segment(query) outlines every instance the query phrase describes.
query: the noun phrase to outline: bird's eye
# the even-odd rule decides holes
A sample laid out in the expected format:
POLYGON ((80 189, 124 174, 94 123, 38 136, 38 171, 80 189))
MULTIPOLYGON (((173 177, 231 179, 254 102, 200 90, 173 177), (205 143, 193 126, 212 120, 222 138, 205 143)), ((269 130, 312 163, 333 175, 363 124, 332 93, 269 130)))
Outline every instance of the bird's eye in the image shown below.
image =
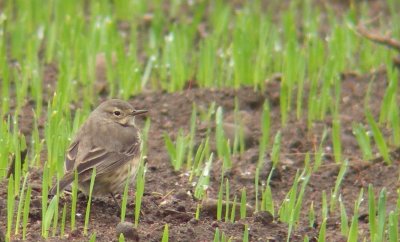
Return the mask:
POLYGON ((116 116, 120 116, 121 114, 121 112, 119 111, 115 111, 112 113, 116 116))

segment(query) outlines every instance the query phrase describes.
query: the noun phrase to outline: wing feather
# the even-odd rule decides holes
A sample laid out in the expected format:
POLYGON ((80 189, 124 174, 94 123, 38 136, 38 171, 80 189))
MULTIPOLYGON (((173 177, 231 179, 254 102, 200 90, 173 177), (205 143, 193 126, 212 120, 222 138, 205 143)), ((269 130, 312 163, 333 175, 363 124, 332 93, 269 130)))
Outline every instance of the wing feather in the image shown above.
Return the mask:
MULTIPOLYGON (((116 169, 124 165, 134 158, 139 155, 140 146, 140 142, 135 142, 132 146, 128 147, 125 151, 117 152, 113 151, 109 151, 105 148, 101 147, 94 147, 85 155, 80 163, 76 167, 78 174, 78 178, 80 182, 87 181, 91 176, 91 172, 94 167, 96 167, 96 175, 107 173, 116 169)), ((79 147, 79 142, 71 144, 71 145, 68 151, 66 161, 66 168, 67 172, 60 182, 59 185, 59 190, 61 191, 67 187, 73 181, 74 167, 76 160, 79 147)), ((52 195, 56 194, 57 190, 56 184, 50 191, 51 196, 52 195)))
POLYGON ((74 167, 76 158, 78 153, 79 147, 79 141, 74 141, 69 147, 67 151, 65 163, 65 167, 66 171, 69 171, 73 169, 74 167))

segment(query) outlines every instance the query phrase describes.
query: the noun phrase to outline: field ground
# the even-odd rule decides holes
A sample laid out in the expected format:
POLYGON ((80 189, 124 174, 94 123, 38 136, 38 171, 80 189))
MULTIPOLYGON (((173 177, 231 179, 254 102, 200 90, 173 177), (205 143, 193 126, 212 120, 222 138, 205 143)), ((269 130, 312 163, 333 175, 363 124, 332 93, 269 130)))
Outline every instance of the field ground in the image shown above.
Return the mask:
MULTIPOLYGON (((352 241, 370 240, 371 203, 368 196, 368 186, 373 185, 375 198, 383 199, 380 191, 385 191, 385 206, 376 202, 388 215, 382 219, 389 239, 389 214, 399 214, 399 187, 400 155, 392 135, 396 130, 392 123, 379 122, 379 128, 390 150, 390 164, 382 157, 378 139, 371 135, 372 124, 366 115, 368 109, 375 121, 382 117, 383 102, 393 82, 389 60, 385 65, 375 66, 365 70, 342 70, 337 74, 340 85, 331 85, 324 94, 335 97, 323 117, 309 122, 309 97, 313 89, 308 81, 303 85, 301 116, 296 118, 296 104, 292 107, 286 120, 282 121, 282 89, 285 72, 271 73, 263 79, 262 88, 246 85, 237 88, 227 87, 205 87, 194 79, 186 83, 182 90, 162 91, 150 86, 125 98, 135 107, 149 110, 148 115, 137 120, 139 127, 144 127, 147 118, 151 120, 147 141, 147 158, 144 191, 137 234, 141 241, 161 241, 166 223, 169 229, 169 241, 214 241, 216 230, 235 241, 242 241, 248 227, 249 241, 285 241, 290 233, 290 241, 302 241, 306 237, 311 241, 347 241, 347 236, 343 235, 344 212, 348 231, 357 222, 358 239, 352 241), (165 144, 165 132, 175 141, 182 130, 185 135, 190 133, 193 106, 197 107, 197 115, 193 148, 198 148, 205 137, 210 137, 210 151, 215 154, 211 171, 209 184, 202 199, 198 199, 194 196, 197 177, 190 181, 190 173, 186 166, 176 172, 173 168, 165 144), (219 156, 215 136, 215 109, 222 106, 225 137, 235 139, 236 117, 237 113, 243 125, 245 149, 241 152, 231 152, 232 168, 223 169, 224 157, 219 156), (225 221, 223 212, 222 219, 217 220, 218 200, 222 176, 229 181, 231 202, 236 195, 239 208, 241 195, 245 187, 247 199, 247 217, 235 218, 234 222, 225 221), (278 211, 287 205, 296 175, 306 171, 307 166, 314 166, 318 155, 322 160, 321 165, 310 173, 309 181, 303 176, 299 178, 295 197, 301 200, 298 220, 291 226, 282 220, 278 211), (269 144, 263 164, 259 166, 259 156, 260 142, 263 132, 261 121, 263 117, 264 103, 269 103, 270 128, 269 144), (366 159, 354 132, 356 123, 369 132, 372 156, 366 159), (261 194, 271 173, 269 184, 274 204, 274 214, 260 210, 261 194), (273 140, 280 131, 281 135, 277 166, 273 169, 273 140), (363 194, 356 219, 352 219, 361 190, 363 194), (215 107, 211 121, 205 121, 206 114, 211 106, 215 107), (256 170, 259 173, 257 198, 255 184, 256 170), (340 141, 340 153, 334 143, 338 136, 340 141), (302 197, 298 198, 303 184, 305 189, 302 197), (336 185, 338 189, 337 197, 332 198, 336 185), (200 207, 199 219, 195 219, 196 211, 200 207), (326 229, 321 239, 321 228, 326 229), (341 156, 340 163, 334 158, 341 156), (334 126, 340 122, 339 130, 334 126), (344 168, 345 174, 339 173, 344 168)), ((65 203, 67 210, 65 235, 59 236, 59 228, 45 240, 42 236, 42 186, 43 166, 33 165, 29 167, 28 184, 32 188, 26 241, 88 241, 94 233, 97 241, 118 241, 116 229, 120 216, 118 207, 110 197, 92 200, 88 233, 84 234, 85 213, 88 199, 79 195, 76 213, 76 230, 72 231, 68 228, 70 221, 71 195, 62 195, 59 202, 60 214, 65 203)), ((53 92, 61 90, 57 83, 63 70, 54 62, 44 65, 42 94, 41 99, 43 108, 37 116, 36 100, 28 95, 19 103, 18 84, 10 84, 10 105, 7 113, 12 115, 19 110, 18 132, 23 134, 27 141, 32 140, 36 128, 41 139, 47 142, 46 129, 50 107, 55 98, 53 92)), ((101 80, 95 84, 95 102, 75 98, 66 105, 72 117, 81 109, 88 111, 101 101, 107 99, 112 91, 105 81, 104 65, 97 63, 96 77, 101 80)), ((7 179, 0 177, 0 242, 6 239, 9 184, 7 179)), ((127 207, 127 221, 134 223, 135 189, 130 186, 127 207)), ((365 5, 370 7, 369 16, 387 12, 385 1, 370 1, 365 5)), ((349 8, 347 1, 332 1, 330 7, 339 13, 349 8)), ((40 163, 44 164, 49 153, 44 145, 40 151, 40 163)), ((35 160, 34 145, 28 142, 28 160, 35 160)), ((10 240, 22 241, 21 233, 14 235, 14 223, 10 240)), ((11 124, 7 115, 4 114, 3 124, 11 124)), ((396 87, 393 102, 398 102, 399 98, 396 87)), ((294 84, 293 95, 298 92, 298 86, 294 84)), ((122 196, 117 196, 118 203, 122 203, 122 196)), ((56 179, 54 175, 50 181, 53 185, 56 179)), ((362 58, 360 54, 348 58, 362 58)), ((19 203, 15 198, 15 211, 19 203)), ((390 61, 393 55, 386 54, 390 61)), ((352 67, 356 61, 350 61, 352 67)))
MULTIPOLYGON (((243 155, 237 155, 234 159, 232 171, 227 174, 233 194, 239 194, 243 187, 247 188, 248 204, 254 204, 254 174, 258 158, 257 139, 260 133, 260 122, 263 102, 265 98, 271 101, 272 132, 276 132, 281 124, 279 118, 279 103, 275 94, 279 92, 279 82, 275 81, 270 84, 265 93, 255 92, 250 88, 216 90, 194 88, 171 94, 163 92, 154 92, 138 95, 129 100, 134 106, 149 108, 149 116, 152 121, 148 143, 149 149, 146 178, 146 188, 142 205, 142 213, 138 233, 142 241, 157 241, 161 239, 165 223, 170 224, 170 241, 208 241, 213 239, 215 228, 220 228, 228 237, 232 236, 236 240, 241 240, 245 223, 249 225, 251 239, 266 238, 277 241, 286 240, 288 226, 282 222, 260 221, 253 215, 232 224, 215 220, 216 204, 198 221, 194 220, 197 204, 201 203, 188 194, 192 193, 194 188, 188 182, 187 174, 174 171, 168 161, 169 157, 165 150, 162 132, 177 134, 177 127, 182 127, 187 131, 193 103, 207 110, 212 101, 223 107, 228 120, 233 115, 234 99, 238 97, 240 108, 250 130, 249 146, 243 155)), ((387 81, 384 73, 376 73, 360 76, 346 76, 343 80, 343 94, 341 109, 343 155, 349 159, 349 168, 344 178, 340 194, 350 215, 361 188, 367 189, 368 184, 373 184, 377 191, 385 187, 388 195, 387 203, 395 206, 397 198, 398 176, 400 159, 395 159, 392 165, 385 165, 382 160, 375 163, 360 160, 357 142, 352 134, 351 122, 364 120, 364 115, 359 106, 362 101, 371 79, 373 79, 370 106, 376 113, 379 109, 379 102, 382 98, 387 81)), ((306 151, 314 151, 318 145, 325 126, 329 127, 331 123, 317 123, 308 131, 305 120, 292 120, 282 129, 281 162, 271 183, 273 198, 276 202, 282 201, 292 186, 296 171, 303 168, 306 151)), ((318 234, 323 191, 329 192, 334 187, 339 168, 332 158, 331 149, 332 145, 328 141, 324 147, 326 154, 323 165, 311 177, 307 189, 303 207, 308 208, 313 200, 317 217, 314 229, 308 225, 308 209, 302 210, 301 219, 298 228, 293 232, 292 239, 297 242, 306 235, 314 239, 318 234)), ((95 232, 99 241, 116 240, 115 229, 120 220, 117 208, 110 197, 93 203, 91 218, 90 231, 95 232)), ((33 188, 28 237, 29 241, 40 240, 40 233, 34 232, 40 230, 41 190, 41 170, 33 170, 30 175, 30 182, 33 188)), ((345 237, 340 235, 340 212, 337 208, 327 221, 327 241, 346 241, 345 237)), ((86 202, 83 197, 78 203, 78 229, 67 236, 64 240, 86 240, 82 232, 86 202)), ((207 197, 216 198, 218 194, 221 161, 216 161, 207 197)), ((367 203, 363 202, 360 209, 360 236, 367 236, 368 218, 367 203)), ((266 180, 272 164, 268 156, 265 166, 260 174, 260 180, 266 180)), ((1 197, 6 197, 5 184, 1 190, 1 197)), ((3 199, 0 205, 4 212, 7 204, 3 199)), ((133 211, 133 201, 129 201, 128 210, 133 211)), ((67 195, 64 202, 71 203, 67 195)), ((30 129, 21 125, 22 130, 30 129)), ((201 137, 201 127, 197 134, 201 137)))

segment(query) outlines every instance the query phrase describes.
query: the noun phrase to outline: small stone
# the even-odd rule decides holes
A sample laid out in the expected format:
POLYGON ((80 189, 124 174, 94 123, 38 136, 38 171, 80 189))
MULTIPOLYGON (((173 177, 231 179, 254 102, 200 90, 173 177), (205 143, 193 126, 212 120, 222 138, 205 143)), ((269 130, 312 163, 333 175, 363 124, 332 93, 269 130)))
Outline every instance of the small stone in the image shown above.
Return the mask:
POLYGON ((274 218, 273 217, 271 213, 267 211, 259 211, 254 214, 254 219, 256 222, 260 222, 264 225, 267 225, 272 223, 274 218))
POLYGON ((215 228, 219 227, 219 225, 217 221, 213 221, 211 225, 211 227, 215 228))
POLYGON ((181 212, 185 213, 186 212, 186 208, 184 206, 180 205, 175 209, 179 212, 181 212))
POLYGON ((254 119, 253 115, 249 112, 241 110, 236 113, 234 112, 228 113, 224 119, 224 122, 229 123, 235 123, 235 120, 237 119, 241 121, 239 122, 243 124, 243 126, 248 127, 252 124, 254 119))
POLYGON ((193 218, 190 220, 189 219, 189 223, 195 225, 196 223, 197 225, 199 221, 197 219, 193 218))
MULTIPOLYGON (((226 138, 230 140, 232 146, 235 139, 235 134, 236 132, 240 132, 241 127, 240 126, 233 123, 231 123, 225 122, 224 124, 223 122, 223 127, 225 134, 226 138)), ((253 142, 254 144, 254 139, 250 130, 250 129, 244 126, 243 127, 243 136, 245 144, 248 147, 252 146, 253 142)))
POLYGON ((122 222, 118 224, 116 228, 117 235, 118 239, 121 233, 122 233, 127 241, 139 241, 139 236, 137 230, 135 229, 133 224, 129 222, 122 222))
POLYGON ((172 128, 174 125, 171 121, 168 120, 166 121, 162 124, 162 126, 165 130, 166 129, 172 128))
POLYGON ((175 199, 183 201, 184 200, 189 200, 191 198, 188 193, 188 192, 184 190, 182 190, 178 191, 175 195, 174 193, 174 197, 175 199))

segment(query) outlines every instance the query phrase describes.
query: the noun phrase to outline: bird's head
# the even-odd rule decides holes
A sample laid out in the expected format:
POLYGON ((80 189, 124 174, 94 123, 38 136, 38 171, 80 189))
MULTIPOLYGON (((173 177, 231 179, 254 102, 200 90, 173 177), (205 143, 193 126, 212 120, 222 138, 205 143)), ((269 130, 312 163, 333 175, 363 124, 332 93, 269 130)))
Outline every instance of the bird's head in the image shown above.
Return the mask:
POLYGON ((116 99, 111 99, 104 102, 98 106, 95 111, 99 113, 102 117, 115 122, 123 126, 135 126, 135 117, 138 115, 143 114, 147 112, 147 110, 137 110, 132 107, 132 105, 125 101, 120 100, 116 99))

